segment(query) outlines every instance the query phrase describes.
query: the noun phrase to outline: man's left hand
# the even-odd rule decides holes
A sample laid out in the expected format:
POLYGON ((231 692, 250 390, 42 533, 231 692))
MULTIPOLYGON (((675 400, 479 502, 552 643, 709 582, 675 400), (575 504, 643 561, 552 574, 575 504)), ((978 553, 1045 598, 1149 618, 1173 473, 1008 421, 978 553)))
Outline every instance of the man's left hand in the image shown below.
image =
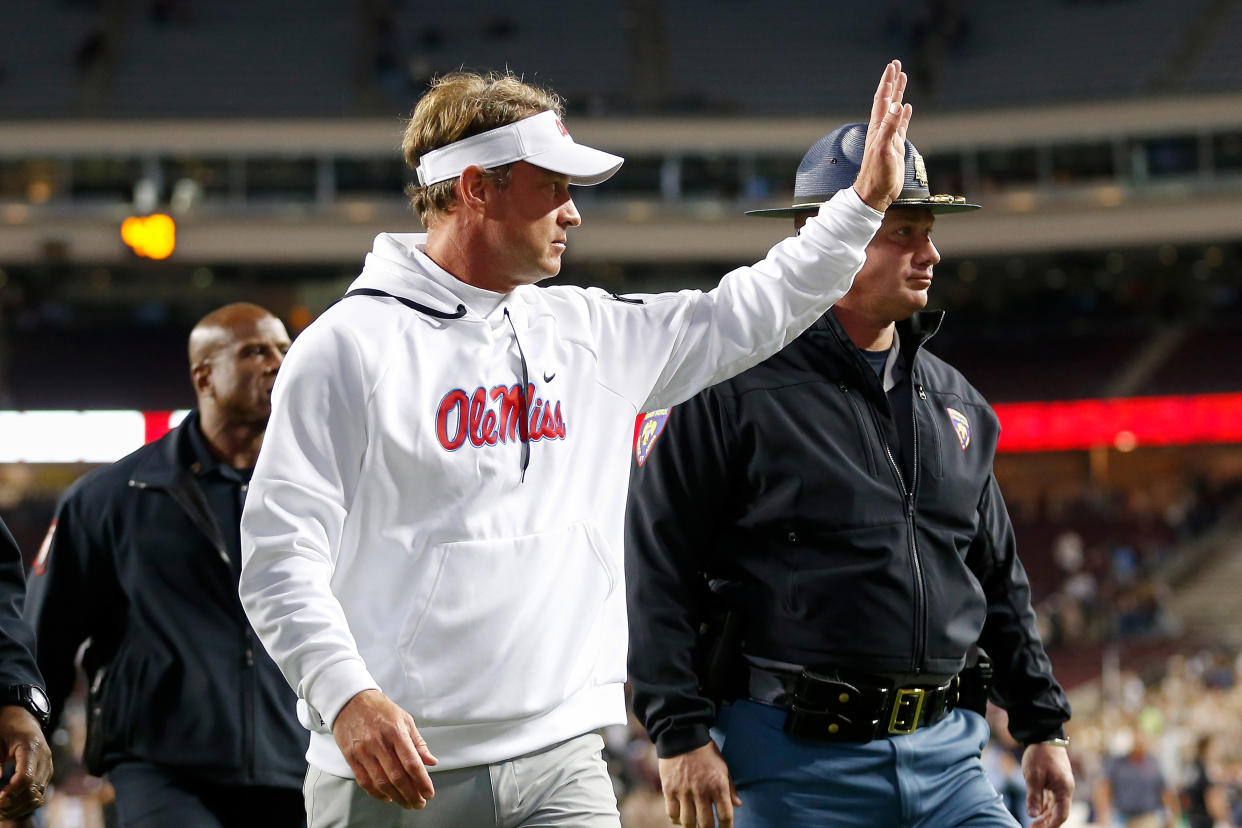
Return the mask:
POLYGON ((5 762, 12 762, 15 767, 12 777, 0 792, 0 819, 14 819, 27 816, 44 803, 46 787, 52 775, 52 759, 49 746, 37 720, 24 708, 13 705, 0 706, 0 754, 5 762))
POLYGON ((1058 745, 1044 744, 1031 744, 1025 748, 1022 759, 1022 771, 1028 790, 1026 805, 1028 814, 1033 820, 1030 828, 1056 828, 1064 823, 1069 815, 1072 797, 1075 785, 1067 748, 1058 745))

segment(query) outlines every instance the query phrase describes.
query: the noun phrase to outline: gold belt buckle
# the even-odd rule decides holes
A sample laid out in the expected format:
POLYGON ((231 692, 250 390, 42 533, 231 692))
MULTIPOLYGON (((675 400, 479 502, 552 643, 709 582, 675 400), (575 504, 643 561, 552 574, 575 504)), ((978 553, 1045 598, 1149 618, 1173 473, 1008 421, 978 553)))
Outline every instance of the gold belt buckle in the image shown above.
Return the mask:
POLYGON ((914 732, 918 727, 926 695, 925 690, 921 688, 903 688, 897 690, 892 713, 888 727, 888 733, 896 735, 908 735, 914 732))

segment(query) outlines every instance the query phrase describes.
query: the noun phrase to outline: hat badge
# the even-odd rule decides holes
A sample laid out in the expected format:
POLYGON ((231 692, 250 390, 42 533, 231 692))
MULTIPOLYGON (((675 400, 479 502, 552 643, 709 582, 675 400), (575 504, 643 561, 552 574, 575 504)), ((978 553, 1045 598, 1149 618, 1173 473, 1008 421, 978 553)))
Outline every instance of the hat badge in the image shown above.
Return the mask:
POLYGON ((915 178, 920 187, 924 189, 928 188, 928 180, 927 173, 924 161, 920 153, 916 150, 912 148, 912 156, 915 178))

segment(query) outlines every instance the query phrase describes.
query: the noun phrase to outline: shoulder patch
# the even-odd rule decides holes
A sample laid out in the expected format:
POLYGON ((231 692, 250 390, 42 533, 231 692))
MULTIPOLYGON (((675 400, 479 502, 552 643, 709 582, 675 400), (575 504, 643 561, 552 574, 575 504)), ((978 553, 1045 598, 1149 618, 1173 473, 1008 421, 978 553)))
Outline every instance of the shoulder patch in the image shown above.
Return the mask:
POLYGON ((965 451, 969 445, 971 440, 971 427, 969 421, 964 414, 955 409, 950 407, 946 407, 946 411, 959 441, 962 450, 965 451))
POLYGON ((32 566, 32 571, 34 575, 43 575, 46 571, 50 554, 50 549, 57 526, 57 519, 53 519, 50 524, 49 528, 40 546, 32 566))
POLYGON ((650 455, 656 440, 662 432, 666 424, 668 415, 671 409, 665 408, 646 413, 639 425, 635 440, 635 458, 638 465, 642 466, 650 455))

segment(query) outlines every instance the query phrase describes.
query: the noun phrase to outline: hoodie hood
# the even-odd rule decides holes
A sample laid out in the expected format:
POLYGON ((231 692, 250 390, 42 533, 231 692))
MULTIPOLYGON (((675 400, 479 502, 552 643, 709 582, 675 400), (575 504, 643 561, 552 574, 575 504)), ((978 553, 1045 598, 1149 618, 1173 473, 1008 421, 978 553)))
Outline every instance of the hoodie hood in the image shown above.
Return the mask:
MULTIPOLYGON (((479 302, 471 302, 471 294, 480 290, 458 280, 428 257, 424 251, 427 239, 427 234, 381 233, 376 237, 372 251, 367 254, 362 272, 349 287, 349 291, 362 289, 382 291, 412 301, 448 316, 453 316, 459 307, 465 307, 466 311, 462 319, 480 321, 485 316, 478 311, 479 302), (460 285, 460 292, 455 292, 446 285, 460 285)), ((497 305, 503 305, 509 299, 506 295, 497 305)))

